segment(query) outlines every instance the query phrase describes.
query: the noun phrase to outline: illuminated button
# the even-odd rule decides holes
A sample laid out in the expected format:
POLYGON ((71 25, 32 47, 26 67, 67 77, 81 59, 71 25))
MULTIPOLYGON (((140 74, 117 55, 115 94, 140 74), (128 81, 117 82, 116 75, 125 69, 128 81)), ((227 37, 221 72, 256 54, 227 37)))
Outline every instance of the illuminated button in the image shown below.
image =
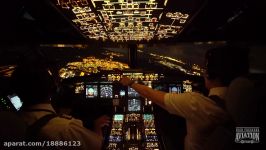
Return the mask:
POLYGON ((121 9, 127 9, 127 5, 125 4, 121 4, 121 9))
POLYGON ((145 16, 146 15, 146 11, 141 11, 140 14, 141 16, 145 16))
POLYGON ((116 14, 118 15, 122 15, 124 13, 121 11, 117 11, 116 14))
POLYGON ((170 18, 174 15, 172 13, 168 12, 166 15, 166 17, 170 18))
POLYGON ((186 20, 184 19, 180 19, 180 23, 182 24, 186 22, 186 20))

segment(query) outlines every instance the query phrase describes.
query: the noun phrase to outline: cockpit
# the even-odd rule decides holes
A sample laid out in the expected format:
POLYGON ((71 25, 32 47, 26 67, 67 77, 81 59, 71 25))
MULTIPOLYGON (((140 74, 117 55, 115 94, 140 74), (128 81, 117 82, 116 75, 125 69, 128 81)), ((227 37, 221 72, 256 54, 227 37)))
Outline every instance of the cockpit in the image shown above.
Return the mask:
MULTIPOLYGON (((0 121, 9 122, 8 115, 15 116, 23 110, 25 103, 15 91, 11 85, 11 78, 12 74, 22 59, 43 58, 56 84, 53 95, 51 97, 51 103, 57 113, 62 108, 72 109, 66 114, 82 121, 84 128, 94 130, 94 121, 103 115, 109 116, 110 122, 101 128, 102 138, 102 149, 107 150, 167 150, 186 149, 186 136, 189 132, 186 118, 170 113, 151 99, 147 98, 130 86, 124 86, 119 82, 125 77, 139 85, 143 85, 153 90, 173 94, 197 93, 208 98, 209 90, 205 87, 204 78, 206 78, 206 63, 205 59, 207 50, 228 45, 249 49, 249 73, 241 78, 236 85, 228 86, 233 91, 240 91, 246 94, 235 94, 227 99, 243 99, 244 103, 233 100, 229 108, 233 116, 240 120, 233 122, 234 140, 230 140, 238 147, 243 147, 242 143, 255 143, 250 145, 243 145, 247 148, 256 149, 263 143, 254 137, 244 137, 244 133, 250 133, 246 130, 254 126, 253 133, 259 136, 262 130, 262 113, 265 86, 266 62, 265 41, 262 37, 266 34, 265 23, 261 20, 265 17, 264 3, 258 0, 234 1, 225 0, 221 2, 206 0, 179 1, 173 0, 47 0, 37 1, 33 0, 23 1, 16 0, 11 2, 5 1, 3 6, 9 9, 1 13, 5 21, 0 26, 0 121), (244 128, 240 122, 248 122, 244 128)), ((8 136, 7 124, 0 127, 1 136, 8 136)), ((239 59, 244 52, 239 52, 239 59)), ((214 118, 214 114, 208 113, 214 118)), ((208 122, 202 118, 202 122, 208 122)))

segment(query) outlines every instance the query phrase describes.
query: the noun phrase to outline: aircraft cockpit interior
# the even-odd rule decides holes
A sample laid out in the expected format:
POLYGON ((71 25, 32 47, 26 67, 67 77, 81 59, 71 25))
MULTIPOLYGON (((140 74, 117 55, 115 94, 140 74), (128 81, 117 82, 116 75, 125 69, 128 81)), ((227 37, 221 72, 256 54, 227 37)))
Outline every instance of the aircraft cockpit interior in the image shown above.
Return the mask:
POLYGON ((260 148, 265 140, 262 135, 265 130, 263 124, 265 118, 263 113, 266 87, 266 42, 264 37, 266 33, 265 24, 263 20, 266 16, 264 1, 256 0, 215 1, 210 0, 48 0, 14 0, 2 2, 0 32, 0 149, 30 149, 32 143, 35 149, 41 149, 37 142, 44 141, 42 148, 46 149, 50 148, 92 150, 230 150, 250 149, 255 150, 260 148), (207 52, 221 48, 226 50, 218 54, 207 52), (20 76, 16 74, 17 70, 30 76, 20 76), (30 67, 21 70, 20 66, 27 63, 30 67), (40 68, 29 70, 35 67, 40 64, 40 68))

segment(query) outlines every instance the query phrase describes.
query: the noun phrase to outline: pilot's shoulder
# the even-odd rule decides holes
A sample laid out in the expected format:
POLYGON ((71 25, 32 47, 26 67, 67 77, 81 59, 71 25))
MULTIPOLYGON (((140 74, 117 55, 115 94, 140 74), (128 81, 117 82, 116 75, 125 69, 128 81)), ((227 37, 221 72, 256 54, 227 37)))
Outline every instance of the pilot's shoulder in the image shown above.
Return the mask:
POLYGON ((81 120, 75 118, 70 115, 64 114, 59 114, 57 118, 56 120, 55 118, 55 123, 56 121, 58 125, 58 123, 61 124, 62 124, 74 126, 83 126, 83 124, 81 120))

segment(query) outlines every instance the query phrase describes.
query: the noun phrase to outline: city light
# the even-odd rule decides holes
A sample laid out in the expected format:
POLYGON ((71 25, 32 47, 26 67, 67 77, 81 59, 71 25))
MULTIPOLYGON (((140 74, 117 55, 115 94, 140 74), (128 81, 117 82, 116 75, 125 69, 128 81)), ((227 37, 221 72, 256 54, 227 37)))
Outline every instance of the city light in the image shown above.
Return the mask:
POLYGON ((121 70, 128 69, 129 67, 128 65, 120 62, 114 61, 113 61, 110 59, 98 59, 94 57, 86 57, 88 58, 84 58, 82 61, 76 62, 71 62, 67 63, 66 67, 60 69, 59 72, 59 76, 62 78, 71 78, 77 76, 82 76, 89 75, 94 73, 98 73, 101 71, 105 70, 109 71, 114 70, 121 70))

